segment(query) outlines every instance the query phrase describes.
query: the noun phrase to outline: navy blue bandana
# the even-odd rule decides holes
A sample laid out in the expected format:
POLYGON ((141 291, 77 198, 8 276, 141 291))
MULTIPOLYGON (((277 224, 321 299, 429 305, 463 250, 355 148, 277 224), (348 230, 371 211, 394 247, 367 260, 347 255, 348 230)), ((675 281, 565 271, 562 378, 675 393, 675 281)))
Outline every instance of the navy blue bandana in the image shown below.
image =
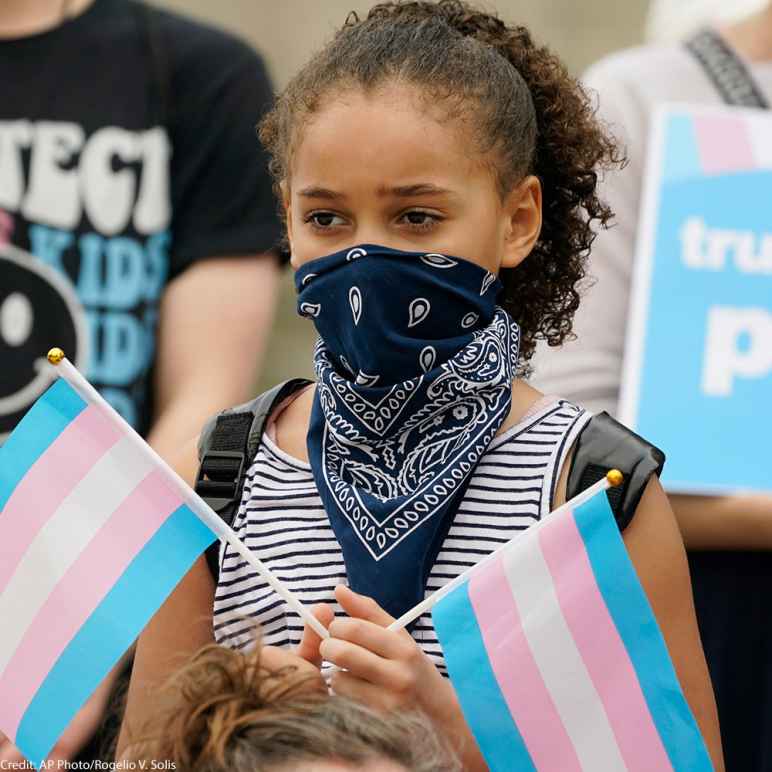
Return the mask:
POLYGON ((320 335, 313 355, 318 381, 307 440, 314 479, 334 531, 342 548, 349 582, 353 590, 372 597, 396 617, 423 599, 426 579, 449 528, 473 470, 509 412, 519 344, 519 327, 495 301, 502 287, 496 276, 469 261, 437 254, 408 253, 370 244, 308 262, 296 272, 299 314, 312 318, 320 335))

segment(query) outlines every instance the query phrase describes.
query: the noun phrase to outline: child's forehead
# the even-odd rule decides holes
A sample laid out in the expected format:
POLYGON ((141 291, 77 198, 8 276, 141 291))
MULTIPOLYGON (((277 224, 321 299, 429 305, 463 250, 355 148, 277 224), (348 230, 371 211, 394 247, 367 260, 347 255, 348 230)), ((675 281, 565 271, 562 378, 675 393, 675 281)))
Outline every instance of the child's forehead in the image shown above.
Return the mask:
POLYGON ((351 88, 327 100, 313 113, 307 116, 296 138, 290 164, 290 173, 294 184, 296 179, 331 172, 336 176, 355 170, 360 174, 380 174, 386 167, 396 176, 435 174, 467 174, 488 160, 479 150, 468 120, 449 112, 448 106, 431 102, 425 93, 412 86, 396 84, 367 92, 361 89, 351 88))

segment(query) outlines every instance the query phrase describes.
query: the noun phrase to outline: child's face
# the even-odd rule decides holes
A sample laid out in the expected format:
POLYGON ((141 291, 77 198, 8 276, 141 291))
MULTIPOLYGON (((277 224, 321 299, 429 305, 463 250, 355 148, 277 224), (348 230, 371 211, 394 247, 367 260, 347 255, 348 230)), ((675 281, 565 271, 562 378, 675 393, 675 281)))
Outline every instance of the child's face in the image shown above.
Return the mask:
POLYGON ((462 257, 497 274, 501 267, 513 267, 526 257, 536 241, 541 223, 541 191, 537 178, 528 176, 502 200, 491 165, 496 158, 482 156, 464 122, 447 118, 418 95, 413 87, 394 84, 370 94, 357 90, 349 91, 311 116, 292 158, 289 181, 283 187, 293 267, 358 244, 372 243, 407 251, 431 251, 462 257))

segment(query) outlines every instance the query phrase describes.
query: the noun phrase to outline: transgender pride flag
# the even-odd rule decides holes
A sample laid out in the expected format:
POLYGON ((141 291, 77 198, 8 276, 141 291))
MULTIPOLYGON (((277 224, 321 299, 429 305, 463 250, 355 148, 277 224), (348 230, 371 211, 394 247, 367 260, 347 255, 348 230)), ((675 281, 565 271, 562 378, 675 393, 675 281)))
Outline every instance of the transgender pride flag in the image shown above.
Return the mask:
MULTIPOLYGON (((198 507, 193 494, 98 396, 63 379, 58 378, 18 425, 0 450, 0 728, 32 763, 41 764, 75 713, 126 650, 191 565, 216 537, 190 507, 198 507)), ((66 359, 58 368, 80 377, 66 359)))
POLYGON ((468 723, 491 770, 498 772, 537 770, 541 772, 678 771, 701 772, 713 769, 701 736, 681 690, 662 637, 623 544, 603 489, 583 504, 553 513, 479 566, 436 603, 432 614, 452 681, 468 723))

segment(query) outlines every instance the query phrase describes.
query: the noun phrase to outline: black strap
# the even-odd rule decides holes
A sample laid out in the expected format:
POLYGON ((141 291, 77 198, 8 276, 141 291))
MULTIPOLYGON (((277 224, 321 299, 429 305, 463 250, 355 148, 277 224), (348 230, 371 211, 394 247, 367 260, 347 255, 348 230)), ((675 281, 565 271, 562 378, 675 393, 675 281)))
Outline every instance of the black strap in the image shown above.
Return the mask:
POLYGON ((725 103, 729 105, 769 109, 769 103, 745 64, 737 54, 715 30, 707 28, 698 32, 685 42, 685 47, 696 59, 721 96, 725 103))
POLYGON ((619 469, 624 475, 623 485, 608 489, 607 496, 621 532, 628 526, 633 517, 647 483, 653 474, 660 475, 666 458, 663 452, 612 418, 603 411, 591 419, 581 432, 577 440, 569 472, 566 497, 568 501, 605 476, 610 469, 619 469))
MULTIPOLYGON (((232 524, 240 503, 247 472, 255 456, 268 418, 276 406, 294 392, 312 383, 305 379, 291 379, 278 385, 245 404, 223 411, 209 420, 202 431, 199 441, 199 458, 200 464, 195 486, 196 491, 222 519, 228 526, 232 524)), ((219 542, 215 542, 207 551, 206 558, 215 579, 219 574, 219 542)))

